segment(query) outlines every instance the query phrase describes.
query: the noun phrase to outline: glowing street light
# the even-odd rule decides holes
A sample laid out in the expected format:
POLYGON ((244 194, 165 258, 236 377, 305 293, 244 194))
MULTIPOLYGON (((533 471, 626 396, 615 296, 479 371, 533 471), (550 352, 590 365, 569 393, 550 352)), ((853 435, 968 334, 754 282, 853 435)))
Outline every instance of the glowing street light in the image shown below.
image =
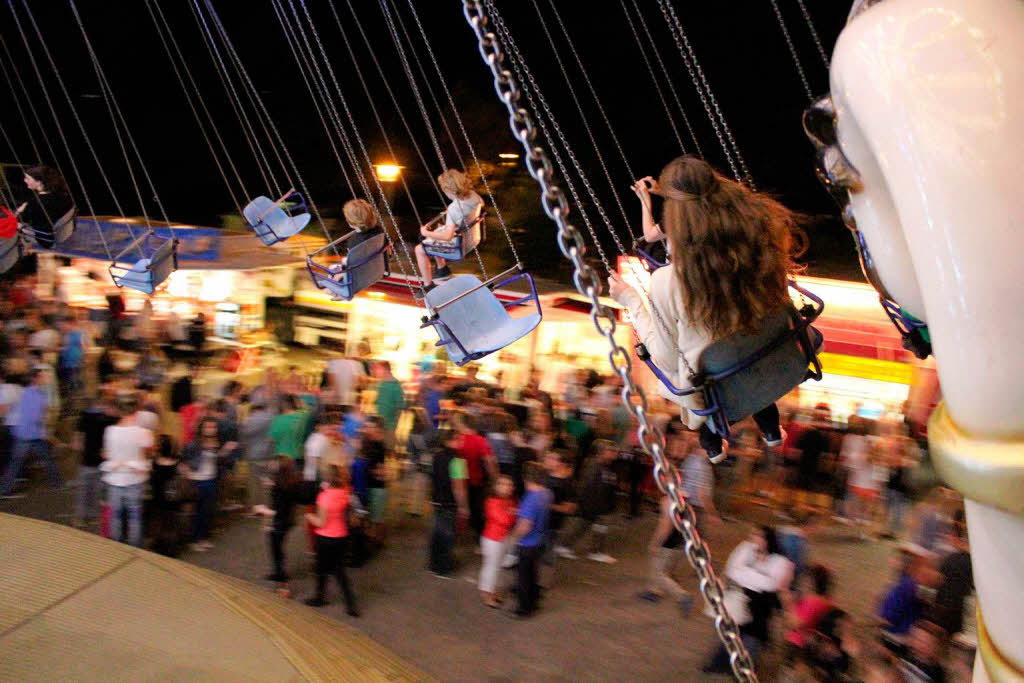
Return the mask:
POLYGON ((507 160, 516 160, 520 158, 520 155, 517 153, 499 153, 499 158, 507 160))
POLYGON ((402 166, 391 163, 382 163, 374 166, 377 178, 382 182, 389 183, 396 181, 400 177, 402 166))

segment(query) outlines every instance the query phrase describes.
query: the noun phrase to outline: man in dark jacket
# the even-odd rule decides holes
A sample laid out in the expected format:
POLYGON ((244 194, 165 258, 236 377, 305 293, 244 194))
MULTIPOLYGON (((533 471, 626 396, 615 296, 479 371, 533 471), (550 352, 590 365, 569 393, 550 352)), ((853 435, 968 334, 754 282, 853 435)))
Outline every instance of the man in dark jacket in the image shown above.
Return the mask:
POLYGON ((438 441, 441 445, 433 457, 432 468, 433 491, 432 498, 435 521, 430 544, 428 569, 439 577, 449 578, 455 569, 454 547, 456 539, 456 515, 464 520, 468 517, 467 470, 465 461, 457 455, 456 449, 460 442, 460 436, 453 431, 445 429, 438 433, 438 441))

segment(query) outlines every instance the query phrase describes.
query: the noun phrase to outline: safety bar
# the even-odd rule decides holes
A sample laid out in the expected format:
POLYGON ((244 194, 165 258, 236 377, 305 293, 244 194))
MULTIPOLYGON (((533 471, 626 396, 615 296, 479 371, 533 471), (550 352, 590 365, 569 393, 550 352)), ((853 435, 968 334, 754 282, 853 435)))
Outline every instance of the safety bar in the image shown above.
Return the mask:
POLYGON ((153 230, 148 230, 142 235, 134 240, 116 255, 112 258, 112 266, 114 266, 128 253, 137 249, 151 236, 155 234, 153 230))
MULTIPOLYGON (((283 208, 281 205, 291 196, 298 193, 295 192, 294 188, 289 188, 289 190, 280 198, 273 203, 273 205, 261 213, 256 218, 256 222, 262 222, 267 215, 276 208, 283 208)), ((301 204, 304 204, 304 199, 299 195, 301 204)))
MULTIPOLYGON (((346 263, 341 273, 346 273, 368 263, 387 250, 389 245, 386 242, 383 246, 367 255, 362 259, 353 263, 346 263)), ((337 272, 333 272, 328 268, 312 260, 312 257, 319 253, 322 249, 307 257, 307 268, 314 277, 313 268, 315 268, 330 276, 334 276, 340 274, 337 272)))
POLYGON ((360 231, 352 230, 341 237, 336 239, 308 255, 312 257, 316 256, 329 249, 332 249, 343 242, 349 239, 360 231))
POLYGON ((466 291, 459 294, 443 303, 433 307, 435 316, 436 312, 465 297, 485 287, 489 287, 495 282, 515 271, 522 271, 522 264, 516 264, 510 268, 466 291))
POLYGON ((497 284, 494 288, 497 289, 510 283, 526 277, 530 287, 530 293, 518 299, 507 302, 502 302, 503 307, 507 310, 513 307, 521 305, 532 300, 535 304, 538 315, 543 315, 533 276, 527 272, 523 272, 497 284))
POLYGON ((641 242, 647 243, 646 241, 639 238, 634 240, 633 247, 634 252, 647 264, 649 270, 655 270, 659 268, 667 266, 669 262, 667 260, 663 262, 659 261, 652 256, 641 246, 641 242))

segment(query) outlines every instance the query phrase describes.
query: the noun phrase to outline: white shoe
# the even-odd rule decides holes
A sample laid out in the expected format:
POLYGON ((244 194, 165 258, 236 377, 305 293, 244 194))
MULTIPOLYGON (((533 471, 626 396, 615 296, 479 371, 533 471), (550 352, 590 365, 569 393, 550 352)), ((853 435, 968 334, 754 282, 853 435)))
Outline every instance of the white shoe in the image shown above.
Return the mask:
POLYGON ((201 542, 196 542, 191 544, 190 545, 190 549, 195 552, 204 552, 209 549, 201 542))
POLYGON ((564 546, 555 546, 554 551, 555 555, 561 558, 566 559, 578 559, 578 556, 570 549, 564 546))
POLYGON ((589 560, 606 564, 613 564, 617 562, 617 559, 605 553, 592 553, 587 556, 589 560))
POLYGON ((510 569, 514 567, 518 564, 518 557, 514 554, 509 553, 505 557, 502 563, 502 569, 510 569))

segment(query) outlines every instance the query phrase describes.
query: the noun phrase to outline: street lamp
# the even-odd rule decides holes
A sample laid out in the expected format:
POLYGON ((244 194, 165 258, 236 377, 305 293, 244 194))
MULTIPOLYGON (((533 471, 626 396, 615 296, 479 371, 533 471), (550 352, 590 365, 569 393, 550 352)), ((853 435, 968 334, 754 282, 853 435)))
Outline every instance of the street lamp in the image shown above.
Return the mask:
POLYGON ((381 163, 374 166, 376 174, 378 180, 384 183, 391 183, 397 181, 401 174, 402 166, 392 163, 381 163))

